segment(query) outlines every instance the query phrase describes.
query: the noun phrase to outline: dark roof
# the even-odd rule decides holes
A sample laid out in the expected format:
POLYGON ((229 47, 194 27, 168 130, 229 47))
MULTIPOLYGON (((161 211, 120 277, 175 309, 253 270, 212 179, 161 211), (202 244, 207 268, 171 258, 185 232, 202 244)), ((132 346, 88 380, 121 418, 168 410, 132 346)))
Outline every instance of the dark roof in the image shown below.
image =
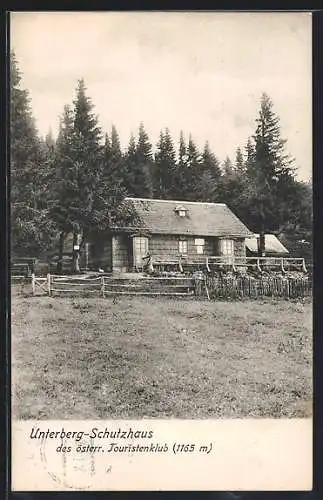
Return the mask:
POLYGON ((158 234, 191 235, 202 236, 245 237, 254 235, 248 229, 232 212, 225 204, 219 203, 209 203, 167 200, 135 198, 127 198, 127 200, 131 200, 134 205, 136 211, 143 223, 143 227, 151 233, 158 234), (176 211, 179 205, 184 207, 187 211, 186 216, 182 218, 176 211))
MULTIPOLYGON (((288 254, 289 252, 274 234, 265 234, 265 251, 269 253, 278 254, 288 254)), ((254 253, 258 253, 258 245, 257 238, 259 238, 259 234, 254 234, 254 236, 246 239, 246 246, 248 250, 254 253)))

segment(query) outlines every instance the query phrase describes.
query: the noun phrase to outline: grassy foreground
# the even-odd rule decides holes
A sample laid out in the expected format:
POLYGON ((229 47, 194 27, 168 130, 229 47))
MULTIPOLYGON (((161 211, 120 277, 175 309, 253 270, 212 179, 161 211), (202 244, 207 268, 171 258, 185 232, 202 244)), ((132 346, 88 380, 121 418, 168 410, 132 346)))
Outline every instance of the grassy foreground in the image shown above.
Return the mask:
POLYGON ((157 417, 164 418, 269 417, 303 417, 312 415, 312 303, 278 301, 215 302, 138 297, 109 299, 26 297, 12 294, 12 347, 13 417, 25 419, 88 419, 157 417))

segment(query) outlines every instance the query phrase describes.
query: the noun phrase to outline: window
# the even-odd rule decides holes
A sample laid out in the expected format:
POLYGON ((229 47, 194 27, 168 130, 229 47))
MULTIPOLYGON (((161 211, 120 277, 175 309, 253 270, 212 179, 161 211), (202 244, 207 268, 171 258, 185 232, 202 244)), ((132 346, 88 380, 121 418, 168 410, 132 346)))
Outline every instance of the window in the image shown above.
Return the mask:
POLYGON ((186 217, 187 211, 187 209, 183 206, 178 206, 175 208, 175 212, 181 217, 186 217))
POLYGON ((221 240, 221 253, 225 256, 229 257, 233 257, 234 253, 234 241, 232 240, 228 240, 225 239, 221 240))
POLYGON ((187 240, 179 240, 179 253, 182 254, 186 254, 187 252, 187 240))
POLYGON ((141 255, 148 253, 148 238, 144 237, 135 237, 134 240, 135 246, 135 252, 141 255))
POLYGON ((205 240, 201 238, 196 238, 195 241, 196 250, 197 254, 203 254, 204 252, 205 240))

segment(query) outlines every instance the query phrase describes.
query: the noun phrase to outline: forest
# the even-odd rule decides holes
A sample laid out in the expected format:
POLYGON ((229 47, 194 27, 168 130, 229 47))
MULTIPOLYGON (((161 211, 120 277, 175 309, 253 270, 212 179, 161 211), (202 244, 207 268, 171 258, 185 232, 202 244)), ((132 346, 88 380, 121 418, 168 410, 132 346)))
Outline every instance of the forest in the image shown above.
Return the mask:
POLYGON ((235 157, 219 161, 216 151, 212 151, 206 137, 204 148, 197 147, 192 136, 180 132, 178 137, 173 137, 167 126, 161 129, 157 144, 153 145, 143 123, 138 124, 137 136, 130 136, 127 148, 121 148, 117 127, 113 125, 110 131, 104 133, 83 79, 76 82, 75 96, 62 110, 57 138, 49 131, 45 138, 39 134, 33 114, 29 91, 23 87, 23 78, 15 54, 10 55, 10 191, 11 213, 11 257, 44 257, 52 251, 58 241, 63 242, 68 233, 85 235, 91 230, 107 230, 113 224, 125 225, 135 217, 132 211, 123 201, 126 196, 226 203, 233 212, 253 231, 260 234, 260 254, 265 255, 264 233, 275 233, 294 256, 312 259, 312 184, 298 180, 295 160, 285 153, 285 141, 281 136, 280 120, 274 109, 274 104, 265 91, 260 98, 260 106, 253 133, 244 144, 237 144, 235 157))

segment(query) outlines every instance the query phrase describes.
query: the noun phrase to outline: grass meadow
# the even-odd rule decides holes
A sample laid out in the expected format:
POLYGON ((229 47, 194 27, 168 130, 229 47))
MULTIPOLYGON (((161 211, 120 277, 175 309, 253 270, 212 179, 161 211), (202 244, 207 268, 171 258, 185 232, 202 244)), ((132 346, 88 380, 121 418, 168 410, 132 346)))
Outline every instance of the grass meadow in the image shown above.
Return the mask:
POLYGON ((309 417, 312 411, 312 305, 310 301, 300 302, 277 300, 234 302, 145 297, 90 298, 46 297, 23 296, 13 290, 12 299, 12 418, 27 419, 103 419, 126 418, 184 418, 309 417))

